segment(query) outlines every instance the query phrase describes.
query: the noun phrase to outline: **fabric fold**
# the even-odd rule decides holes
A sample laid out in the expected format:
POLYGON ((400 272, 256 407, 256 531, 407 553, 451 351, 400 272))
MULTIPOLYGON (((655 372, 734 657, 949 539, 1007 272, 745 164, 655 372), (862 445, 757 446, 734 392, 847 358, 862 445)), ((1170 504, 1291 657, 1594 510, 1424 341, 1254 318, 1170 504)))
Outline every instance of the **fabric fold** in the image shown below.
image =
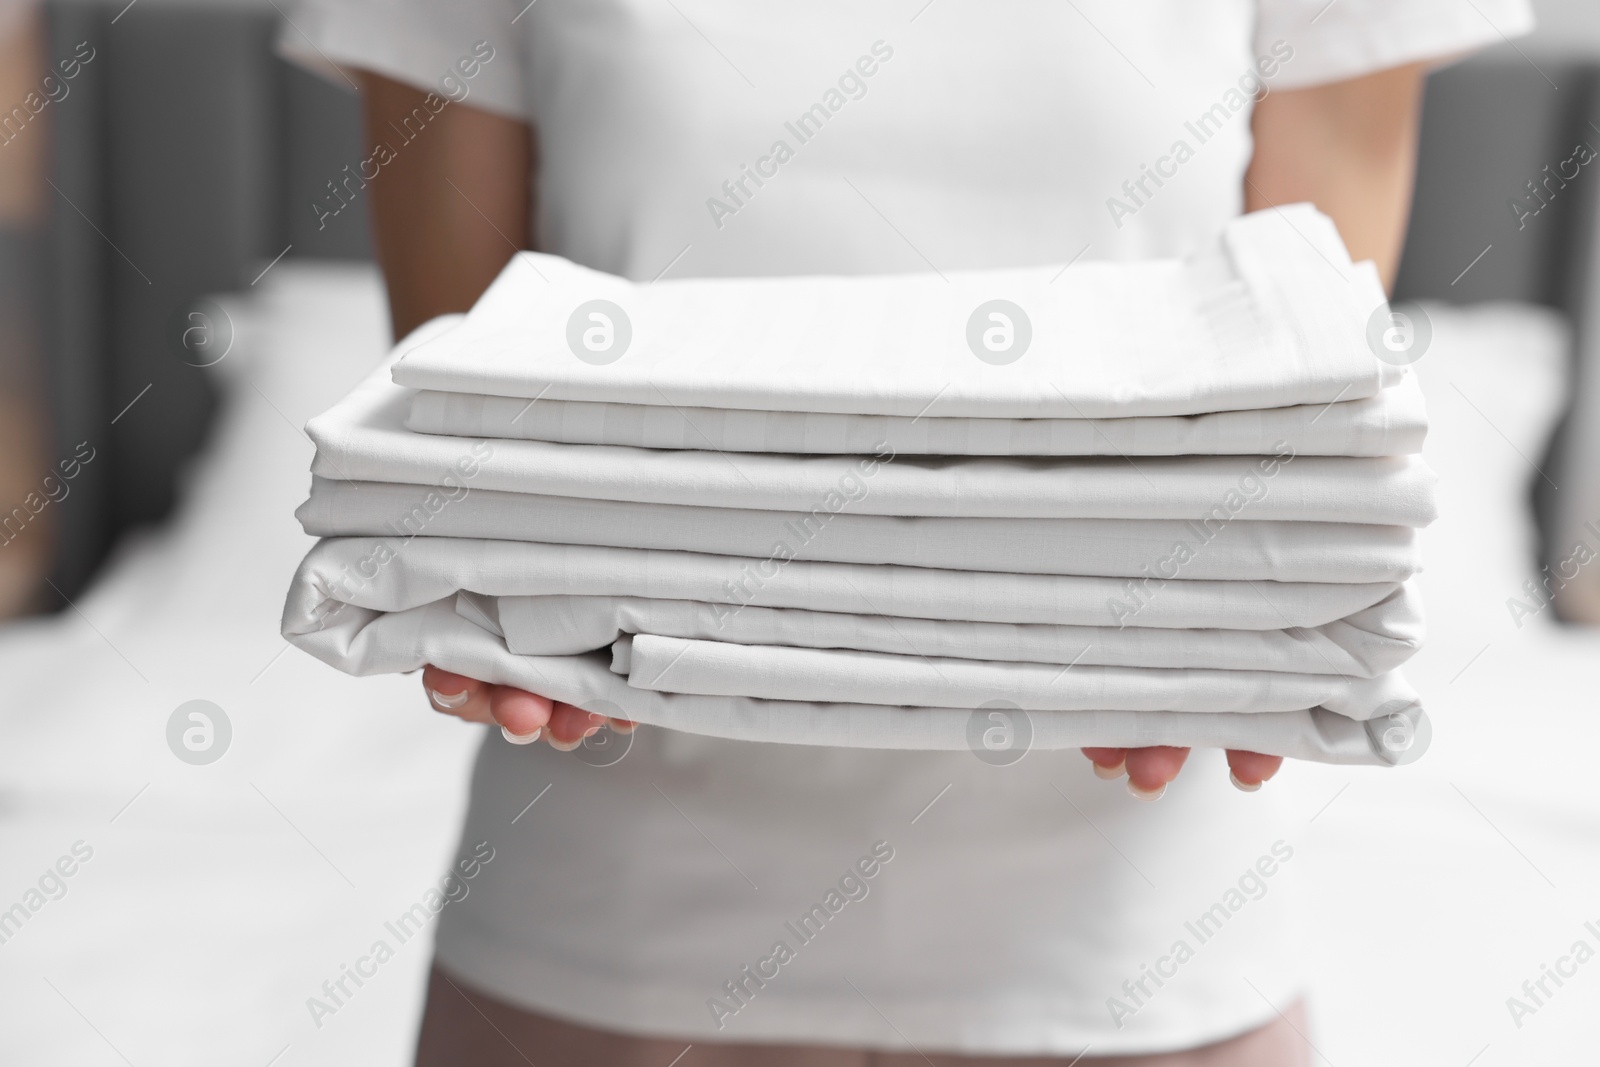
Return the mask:
MULTIPOLYGON (((683 696, 635 689, 607 668, 606 653, 544 657, 511 655, 498 637, 456 614, 448 598, 394 613, 357 608, 307 615, 303 597, 294 596, 284 619, 284 633, 299 647, 341 671, 356 675, 402 673, 430 664, 467 676, 535 691, 594 712, 628 718, 639 723, 729 739, 779 743, 918 750, 981 750, 983 731, 993 724, 987 711, 823 704, 738 697, 683 696)), ((1404 730, 1388 719, 1361 722, 1330 712, 1314 710, 1257 714, 1107 711, 1018 713, 1011 723, 1027 731, 1021 752, 1098 745, 1121 747, 1164 745, 1247 749, 1292 758, 1351 765, 1391 765, 1404 762, 1422 747, 1411 740, 1430 728, 1424 712, 1405 711, 1404 730)))
POLYGON ((1257 713, 1321 708, 1361 721, 1416 702, 1418 697, 1393 671, 1370 679, 1258 670, 1222 670, 1008 662, 830 649, 811 649, 638 635, 619 638, 613 647, 613 671, 626 676, 630 686, 659 692, 786 699, 816 702, 942 707, 972 710, 1005 704, 1027 711, 1080 711, 1093 710, 1257 713))
POLYGON ((305 531, 318 536, 350 536, 386 531, 399 538, 447 537, 699 552, 758 560, 771 557, 821 561, 1031 574, 1352 583, 1404 581, 1419 569, 1416 531, 1408 527, 1336 523, 1201 520, 1019 519, 877 516, 821 507, 807 513, 594 500, 465 488, 440 490, 392 483, 351 482, 315 477, 309 498, 296 513, 305 531))
POLYGON ((316 602, 343 603, 380 611, 400 611, 467 591, 496 596, 625 596, 706 602, 725 620, 753 606, 973 622, 1177 629, 1222 627, 1255 631, 1324 626, 1368 609, 1376 616, 1406 612, 1404 598, 1393 598, 1404 583, 1310 583, 1179 580, 1162 583, 1075 576, 964 572, 905 567, 768 560, 755 561, 696 553, 461 539, 324 538, 306 555, 291 587, 298 611, 314 611, 316 602))
POLYGON ((575 654, 610 647, 623 635, 652 635, 738 643, 1036 663, 1254 670, 1370 677, 1399 667, 1420 647, 1423 625, 1408 586, 1403 586, 1376 608, 1321 626, 1247 631, 1218 628, 1173 629, 967 622, 749 606, 731 614, 718 605, 692 601, 596 596, 489 597, 464 592, 456 598, 457 613, 503 637, 511 653, 533 655, 575 654))
POLYGON ((1399 378, 1399 368, 1373 358, 1365 343, 1366 322, 1386 301, 1371 263, 1352 264, 1332 221, 1309 205, 1293 205, 1231 219, 1212 246, 1188 258, 1006 270, 856 277, 668 279, 644 285, 584 268, 558 257, 519 252, 457 328, 413 348, 393 369, 397 384, 431 390, 556 400, 916 417, 1087 418, 1181 415, 1363 400, 1399 378))
POLYGON ((318 450, 311 470, 320 477, 641 502, 810 512, 822 507, 865 514, 937 517, 1104 518, 1318 521, 1419 527, 1433 520, 1433 474, 1418 457, 1335 457, 1297 455, 1292 442, 1269 443, 1261 456, 1105 457, 1005 457, 897 456, 886 449, 863 456, 740 454, 438 437, 411 433, 402 424, 411 393, 389 381, 381 368, 330 410, 308 422, 307 431, 318 450))
POLYGON ((1415 375, 1408 373, 1370 398, 1321 404, 1176 416, 1016 419, 879 416, 550 400, 420 390, 412 397, 403 422, 406 430, 433 435, 661 449, 794 454, 869 454, 884 446, 898 455, 1031 456, 1119 456, 1254 455, 1276 440, 1291 442, 1299 455, 1390 456, 1420 453, 1426 432, 1426 415, 1415 375))

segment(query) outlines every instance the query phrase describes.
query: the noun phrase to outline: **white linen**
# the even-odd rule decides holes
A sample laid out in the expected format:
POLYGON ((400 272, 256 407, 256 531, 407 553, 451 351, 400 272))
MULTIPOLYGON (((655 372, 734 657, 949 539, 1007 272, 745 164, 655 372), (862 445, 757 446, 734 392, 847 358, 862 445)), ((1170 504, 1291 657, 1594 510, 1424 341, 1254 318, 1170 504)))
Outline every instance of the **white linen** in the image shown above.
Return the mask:
POLYGON ((456 598, 457 613, 503 637, 511 653, 548 656, 580 653, 609 646, 624 634, 647 634, 761 645, 844 649, 935 657, 1064 664, 1257 670, 1370 677, 1403 664, 1421 644, 1421 618, 1409 583, 1373 607, 1321 626, 1246 631, 1217 628, 1157 629, 1140 626, 1108 627, 964 622, 746 605, 733 613, 718 605, 680 600, 595 596, 488 597, 464 592, 456 598))
POLYGON ((1365 399, 1400 378, 1400 368, 1373 358, 1366 337, 1368 320, 1386 302, 1373 264, 1352 264, 1331 220, 1303 203, 1231 219, 1211 246, 1187 259, 1047 268, 857 277, 673 279, 642 285, 552 256, 519 252, 455 329, 415 346, 393 366, 396 383, 414 388, 526 398, 917 417, 1088 418, 1184 415, 1365 399), (985 361, 969 343, 970 318, 980 333, 992 323, 980 308, 1001 299, 1022 310, 1007 312, 1018 357, 1002 366, 985 361), (576 333, 591 326, 591 303, 609 301, 603 353, 580 357, 576 333))
POLYGON ((1137 577, 1146 574, 1193 579, 1360 582, 1403 581, 1418 570, 1417 531, 1407 527, 1338 523, 1084 519, 987 519, 858 515, 820 508, 810 513, 619 502, 462 488, 443 491, 421 486, 371 482, 346 482, 317 477, 297 515, 307 533, 319 536, 382 535, 506 540, 697 552, 744 557, 752 564, 772 557, 992 572, 1137 577))
POLYGON ((407 410, 404 427, 414 432, 454 436, 673 449, 804 454, 867 454, 884 445, 901 455, 1168 456, 1258 454, 1280 440, 1292 442, 1299 455, 1370 456, 1409 455, 1420 452, 1427 427, 1416 376, 1407 374, 1372 398, 1334 403, 1192 415, 1089 419, 1029 419, 872 416, 550 400, 548 396, 531 404, 520 398, 419 390, 407 410))
MULTIPOLYGON (((981 732, 985 713, 954 709, 768 700, 746 697, 687 696, 636 689, 609 669, 607 653, 547 657, 511 655, 498 637, 457 614, 449 598, 402 610, 381 612, 351 607, 316 618, 301 615, 285 616, 285 634, 299 647, 347 673, 362 675, 405 672, 431 664, 463 675, 535 691, 559 700, 652 725, 713 737, 778 743, 914 750, 973 750, 974 722, 981 732)), ((1044 750, 1095 745, 1179 745, 1205 747, 1240 747, 1301 759, 1350 764, 1390 764, 1405 756, 1384 738, 1393 725, 1385 719, 1364 723, 1323 709, 1257 714, 1112 711, 1028 712, 1027 748, 1044 750)), ((1410 713, 1419 728, 1427 717, 1417 709, 1410 713)))
POLYGON ((1347 457, 1295 456, 1292 442, 1269 446, 1264 457, 1029 457, 807 456, 740 454, 449 438, 411 433, 402 424, 412 392, 391 383, 382 368, 305 428, 318 448, 312 472, 326 478, 450 486, 603 499, 807 512, 846 499, 852 513, 913 516, 1195 519, 1213 513, 1258 520, 1317 521, 1422 526, 1433 520, 1432 477, 1421 457, 1347 457))
POLYGON ((612 671, 627 677, 633 688, 674 693, 755 697, 809 702, 976 709, 997 705, 1031 711, 1165 711, 1193 713, 1292 711, 1320 707, 1361 721, 1417 704, 1416 694, 1393 671, 1372 679, 1260 670, 1235 671, 1009 662, 829 649, 810 649, 691 640, 651 635, 620 637, 612 649, 612 671))
POLYGON ((466 591, 498 596, 629 596, 696 601, 719 606, 724 618, 747 604, 821 611, 849 609, 886 616, 985 622, 1117 627, 1129 624, 1161 629, 1211 627, 1253 630, 1322 626, 1371 608, 1383 627, 1389 614, 1408 619, 1412 610, 1394 597, 1401 583, 1330 583, 1171 581, 1156 587, 1119 579, 1063 575, 1023 575, 805 561, 750 561, 707 554, 489 540, 416 538, 402 544, 392 539, 355 537, 323 539, 307 555, 292 581, 285 611, 285 631, 303 633, 302 621, 323 617, 344 603, 379 611, 401 611, 466 591))
MULTIPOLYGON (((971 738, 950 715, 910 727, 888 711, 911 699, 915 718, 953 699, 966 706, 1000 697, 1034 711, 1087 716, 1086 723, 1112 711, 1151 716, 1135 728, 1146 744, 1195 744, 1224 735, 1262 751, 1266 743, 1291 745, 1302 758, 1397 762, 1407 749, 1384 746, 1398 714, 1408 732, 1423 728, 1421 707, 1393 672, 1369 678, 1286 673, 1000 663, 849 651, 754 646, 643 635, 650 686, 660 683, 664 663, 697 651, 689 689, 739 689, 696 695, 695 700, 723 697, 729 703, 699 706, 679 695, 594 678, 594 667, 605 670, 605 653, 533 657, 509 652, 497 622, 457 608, 461 589, 495 597, 644 595, 701 600, 724 618, 741 614, 748 600, 825 611, 854 599, 864 611, 922 618, 1117 626, 1119 582, 1076 576, 1030 576, 791 561, 752 591, 747 561, 695 553, 419 537, 399 545, 380 537, 321 540, 296 572, 282 623, 288 639, 350 674, 410 670, 426 663, 648 723, 742 739, 899 748, 914 734, 916 747, 971 746, 971 738), (1309 743, 1301 729, 1327 731, 1324 712, 1355 720, 1381 716, 1359 757, 1343 739, 1331 746, 1309 743), (1190 727, 1186 720, 1241 714, 1245 716, 1278 712, 1306 713, 1301 727, 1244 742, 1247 727, 1232 718, 1214 727, 1190 727), (882 668, 877 678, 849 678, 868 662, 882 668), (667 661, 647 658, 650 648, 669 650, 667 661), (770 661, 737 663, 740 656, 773 657, 770 661)), ((1160 643, 1162 628, 1204 626, 1222 617, 1235 627, 1319 626, 1362 612, 1381 631, 1404 631, 1415 619, 1398 583, 1330 584, 1182 580, 1169 583, 1142 604, 1137 622, 1153 629, 1143 640, 1160 643)), ((1114 744, 1079 724, 1050 735, 1080 743, 1114 744)), ((1170 642, 1180 646, 1187 631, 1178 628, 1170 642)))

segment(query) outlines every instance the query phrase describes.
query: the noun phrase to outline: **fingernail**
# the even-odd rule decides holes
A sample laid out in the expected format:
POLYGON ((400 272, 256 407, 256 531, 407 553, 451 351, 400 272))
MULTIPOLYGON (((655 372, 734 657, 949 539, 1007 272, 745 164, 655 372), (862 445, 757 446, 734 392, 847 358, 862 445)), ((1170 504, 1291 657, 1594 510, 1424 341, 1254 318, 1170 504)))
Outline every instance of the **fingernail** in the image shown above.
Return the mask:
POLYGON ((551 747, 562 752, 570 752, 575 750, 581 746, 582 742, 582 738, 568 742, 560 741, 552 735, 549 739, 548 742, 551 747))
POLYGON ((621 734, 631 734, 637 727, 637 723, 632 721, 613 720, 611 724, 611 729, 615 732, 621 734))
POLYGON ((515 734, 508 727, 502 726, 502 734, 506 741, 516 745, 526 745, 537 741, 542 732, 542 726, 527 734, 515 734))
POLYGON ((465 690, 448 696, 434 690, 429 690, 430 698, 437 707, 444 709, 455 709, 464 705, 469 697, 469 691, 465 690))
POLYGON ((1127 784, 1128 791, 1134 798, 1147 802, 1154 802, 1160 799, 1164 794, 1166 786, 1162 785, 1153 790, 1145 790, 1136 785, 1130 777, 1127 784))
POLYGON ((599 732, 600 726, 592 726, 584 731, 581 738, 586 739, 599 732))
POLYGON ((1125 760, 1112 767, 1106 767, 1097 763, 1092 765, 1094 772, 1097 777, 1104 780, 1114 780, 1122 777, 1126 772, 1126 765, 1125 760))
POLYGON ((1239 779, 1235 773, 1230 769, 1229 774, 1230 780, 1235 787, 1241 791, 1248 793, 1258 791, 1265 782, 1259 782, 1252 784, 1248 784, 1239 779))

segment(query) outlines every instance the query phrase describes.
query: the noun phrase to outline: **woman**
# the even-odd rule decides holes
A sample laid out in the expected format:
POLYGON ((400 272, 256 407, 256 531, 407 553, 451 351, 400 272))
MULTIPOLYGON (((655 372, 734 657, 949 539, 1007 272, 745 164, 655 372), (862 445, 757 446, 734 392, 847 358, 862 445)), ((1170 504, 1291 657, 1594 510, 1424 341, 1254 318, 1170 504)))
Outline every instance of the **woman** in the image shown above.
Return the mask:
MULTIPOLYGON (((360 81, 370 141, 385 143, 368 195, 397 338, 435 315, 467 309, 516 249, 535 248, 631 278, 936 270, 1180 255, 1239 212, 1310 200, 1336 220, 1352 252, 1392 279, 1405 229, 1423 65, 1528 29, 1520 0, 1167 0, 1139 5, 1074 0, 753 3, 749 0, 374 1, 307 10, 285 40, 306 61, 339 64, 360 81)), ((1087 750, 1096 772, 1167 806, 1135 806, 1062 755, 1043 751, 1001 768, 962 753, 873 752, 745 744, 615 724, 603 757, 570 753, 604 721, 541 697, 428 669, 422 681, 436 710, 504 728, 483 746, 464 839, 496 850, 468 897, 444 912, 420 1045, 419 1064, 983 1064, 1277 1065, 1310 1062, 1292 945, 1282 933, 1294 831, 1277 826, 1268 795, 1244 798, 1222 783, 1221 759, 1179 779, 1183 749, 1087 750), (794 923, 835 886, 849 903, 803 931, 794 923), (1224 898, 1226 926, 1193 926, 1224 898)), ((1277 771, 1280 759, 1232 751, 1226 769, 1239 790, 1254 791, 1277 771)))

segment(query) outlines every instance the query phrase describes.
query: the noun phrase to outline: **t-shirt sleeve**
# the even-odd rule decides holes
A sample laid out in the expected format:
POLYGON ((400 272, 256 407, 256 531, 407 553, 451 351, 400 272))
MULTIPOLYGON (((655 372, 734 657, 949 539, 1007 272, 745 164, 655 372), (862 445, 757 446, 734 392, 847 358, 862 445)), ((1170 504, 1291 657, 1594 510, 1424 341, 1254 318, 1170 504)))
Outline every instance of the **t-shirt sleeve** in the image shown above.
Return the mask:
POLYGON ((1448 60, 1528 33, 1533 28, 1533 14, 1527 0, 1259 0, 1255 44, 1257 56, 1280 56, 1289 48, 1292 54, 1271 81, 1274 88, 1300 88, 1340 81, 1411 63, 1448 60))
POLYGON ((524 120, 530 116, 525 86, 525 61, 517 23, 527 0, 346 0, 302 0, 285 10, 287 19, 278 39, 279 52, 287 58, 344 85, 351 69, 367 70, 465 104, 524 120))

